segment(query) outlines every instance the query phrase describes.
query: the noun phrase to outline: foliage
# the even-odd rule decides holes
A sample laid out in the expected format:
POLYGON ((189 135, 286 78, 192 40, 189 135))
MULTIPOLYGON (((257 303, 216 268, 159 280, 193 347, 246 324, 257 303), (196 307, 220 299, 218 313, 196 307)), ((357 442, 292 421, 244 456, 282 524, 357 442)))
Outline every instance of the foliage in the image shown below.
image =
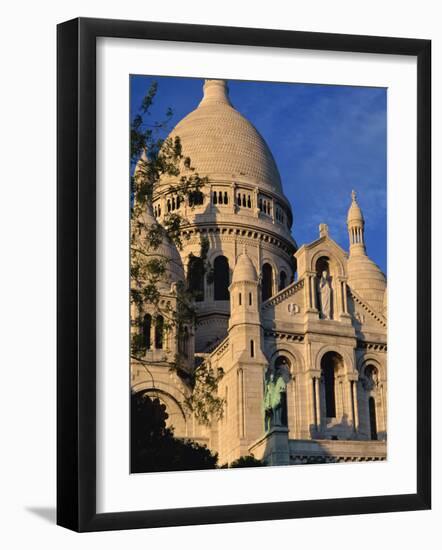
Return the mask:
POLYGON ((212 453, 208 448, 195 442, 178 439, 174 437, 172 428, 166 427, 167 414, 164 406, 158 398, 151 399, 147 394, 132 394, 131 399, 131 473, 185 470, 194 469, 205 469, 216 468, 217 460, 217 455, 212 453))
POLYGON ((223 398, 217 397, 216 392, 218 385, 224 374, 221 368, 214 369, 209 361, 196 362, 192 375, 192 391, 185 401, 186 406, 192 411, 195 417, 202 424, 209 425, 212 417, 221 419, 223 415, 223 409, 225 401, 223 398))
MULTIPOLYGON (((161 224, 152 222, 152 217, 146 213, 151 209, 156 186, 167 184, 167 189, 181 205, 185 200, 190 208, 194 208, 196 195, 208 180, 200 176, 192 165, 191 159, 183 154, 180 137, 161 138, 167 129, 173 113, 168 109, 164 121, 149 123, 152 108, 158 87, 154 82, 142 101, 139 111, 132 120, 130 131, 131 141, 131 161, 134 171, 131 181, 131 256, 130 275, 131 281, 130 296, 132 308, 131 357, 147 366, 144 360, 146 349, 146 340, 143 336, 143 317, 147 310, 152 313, 153 323, 162 316, 164 332, 175 330, 179 337, 185 326, 194 328, 196 324, 195 293, 183 283, 169 285, 168 295, 175 298, 176 304, 172 305, 169 299, 162 300, 162 288, 167 280, 171 259, 161 255, 159 249, 164 242, 170 242, 182 251, 183 245, 182 227, 186 222, 179 209, 163 213, 161 224)), ((188 382, 191 392, 185 403, 201 423, 208 424, 213 416, 221 418, 224 401, 216 396, 219 381, 223 371, 214 372, 210 365, 201 364, 189 369, 183 358, 177 356, 170 366, 188 382)), ((208 237, 200 237, 200 257, 203 261, 204 270, 210 280, 211 267, 207 260, 209 245, 208 237)))
POLYGON ((246 455, 248 456, 243 456, 229 464, 230 465, 225 464, 220 467, 223 468, 227 468, 227 467, 231 468, 260 467, 267 466, 266 462, 262 460, 257 459, 252 455, 246 455))

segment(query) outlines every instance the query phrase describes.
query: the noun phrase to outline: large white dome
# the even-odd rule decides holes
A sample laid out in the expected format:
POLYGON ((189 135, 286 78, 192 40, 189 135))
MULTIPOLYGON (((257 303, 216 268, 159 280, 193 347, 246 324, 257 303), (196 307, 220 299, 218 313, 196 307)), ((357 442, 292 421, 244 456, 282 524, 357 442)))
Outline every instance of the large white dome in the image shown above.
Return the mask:
POLYGON ((229 99, 227 85, 224 80, 206 80, 204 87, 204 96, 198 107, 178 123, 169 137, 179 136, 182 144, 183 154, 191 159, 191 163, 200 176, 206 176, 215 180, 242 181, 253 182, 261 188, 282 194, 282 189, 280 175, 271 152, 264 140, 254 126, 236 110, 232 106, 229 99))

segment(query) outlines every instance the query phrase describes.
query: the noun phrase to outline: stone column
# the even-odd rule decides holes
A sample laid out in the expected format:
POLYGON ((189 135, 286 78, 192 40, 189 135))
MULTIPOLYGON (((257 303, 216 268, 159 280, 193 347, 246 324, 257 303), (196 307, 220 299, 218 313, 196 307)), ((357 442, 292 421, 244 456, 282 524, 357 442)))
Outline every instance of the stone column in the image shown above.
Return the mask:
POLYGON ((321 377, 319 376, 315 376, 315 393, 316 415, 316 420, 317 430, 319 431, 321 427, 321 422, 320 401, 320 395, 321 377))
POLYGON ((351 415, 354 432, 358 431, 359 427, 358 401, 357 398, 357 391, 358 373, 350 373, 347 377, 348 382, 350 402, 351 408, 351 415))
POLYGON ((234 214, 237 210, 236 201, 236 183, 234 182, 232 182, 231 187, 231 210, 234 214))
POLYGON ((253 201, 252 205, 254 214, 255 217, 259 217, 259 213, 258 200, 258 196, 259 192, 258 187, 255 187, 253 191, 253 201))
POLYGON ((317 306, 316 299, 316 281, 315 283, 316 276, 316 272, 305 271, 305 295, 307 307, 307 312, 318 312, 317 306))
POLYGON ((337 286, 336 298, 336 303, 339 303, 339 307, 337 313, 338 313, 338 317, 343 318, 349 318, 350 316, 348 312, 347 291, 347 282, 346 284, 347 278, 345 277, 337 277, 336 279, 338 283, 337 286))
POLYGON ((352 381, 352 392, 354 411, 354 426, 356 433, 359 429, 359 421, 358 400, 358 382, 356 381, 352 381))

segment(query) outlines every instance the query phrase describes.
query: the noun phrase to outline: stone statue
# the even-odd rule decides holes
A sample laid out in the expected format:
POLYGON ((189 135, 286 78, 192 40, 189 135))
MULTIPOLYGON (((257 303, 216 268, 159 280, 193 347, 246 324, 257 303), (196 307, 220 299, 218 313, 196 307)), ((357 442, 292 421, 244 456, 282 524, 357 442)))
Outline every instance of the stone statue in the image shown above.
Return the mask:
POLYGON ((332 291, 329 280, 327 275, 327 271, 323 271, 321 278, 319 281, 320 308, 322 318, 329 320, 331 319, 331 295, 332 291))
POLYGON ((265 385, 264 404, 264 414, 265 432, 268 433, 273 427, 286 425, 285 411, 286 403, 286 384, 282 376, 272 370, 268 380, 265 385))

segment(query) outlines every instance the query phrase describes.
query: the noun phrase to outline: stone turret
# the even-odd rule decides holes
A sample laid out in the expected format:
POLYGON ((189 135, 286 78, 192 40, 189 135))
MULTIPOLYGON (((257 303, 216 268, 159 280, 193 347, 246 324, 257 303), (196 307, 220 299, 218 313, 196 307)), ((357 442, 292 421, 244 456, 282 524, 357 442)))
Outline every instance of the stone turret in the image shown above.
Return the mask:
POLYGON ((377 265, 367 256, 365 242, 365 223, 362 211, 356 199, 356 194, 353 190, 352 195, 352 202, 347 215, 347 223, 350 245, 349 249, 348 270, 348 285, 379 313, 384 313, 384 299, 386 287, 386 280, 385 276, 377 265))

